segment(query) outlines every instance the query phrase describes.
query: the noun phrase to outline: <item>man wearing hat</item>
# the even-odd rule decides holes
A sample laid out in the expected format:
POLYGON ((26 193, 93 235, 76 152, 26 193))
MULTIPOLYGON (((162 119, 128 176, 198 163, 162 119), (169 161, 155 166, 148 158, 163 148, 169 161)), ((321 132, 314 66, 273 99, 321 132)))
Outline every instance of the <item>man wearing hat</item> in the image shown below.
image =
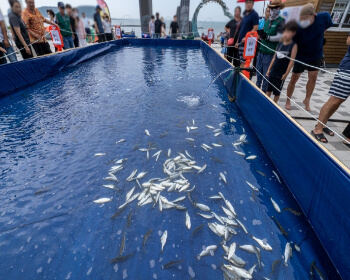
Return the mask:
POLYGON ((96 12, 93 17, 94 17, 94 26, 100 43, 106 41, 106 37, 103 26, 100 12, 103 10, 99 7, 101 6, 96 6, 96 12))
MULTIPOLYGON (((254 5, 254 0, 246 0, 245 3, 245 10, 243 14, 244 16, 241 22, 240 27, 240 31, 238 40, 235 47, 239 49, 239 53, 240 59, 242 62, 244 60, 243 55, 245 39, 246 34, 251 31, 257 31, 259 26, 259 16, 257 12, 253 9, 254 5)), ((242 68, 243 66, 245 64, 242 64, 242 68)))
MULTIPOLYGON (((298 30, 296 36, 294 37, 294 41, 298 46, 298 51, 293 69, 293 71, 290 82, 287 89, 287 94, 290 99, 292 97, 296 84, 301 74, 306 70, 308 71, 308 81, 306 87, 306 96, 303 102, 307 111, 311 111, 310 105, 310 101, 316 82, 319 68, 323 60, 323 48, 324 32, 333 25, 332 18, 328 12, 315 13, 315 8, 313 4, 309 3, 309 4, 304 5, 300 13, 300 21, 298 30)), ((291 103, 288 98, 285 107, 287 110, 291 110, 291 103)))
POLYGON ((64 47, 65 51, 67 49, 74 48, 73 38, 74 34, 72 32, 72 28, 71 28, 69 16, 65 13, 65 6, 63 2, 58 2, 58 7, 59 11, 56 15, 56 20, 59 27, 63 39, 64 47))
POLYGON ((266 93, 268 84, 266 75, 268 69, 270 65, 276 50, 278 44, 282 37, 283 29, 285 24, 285 20, 280 15, 280 10, 284 8, 284 4, 281 3, 281 0, 273 0, 268 6, 270 10, 270 14, 269 18, 265 21, 263 30, 258 31, 261 40, 259 50, 257 61, 257 71, 258 69, 257 77, 257 81, 256 85, 260 88, 262 84, 262 91, 266 93), (262 75, 266 78, 266 79, 263 79, 262 75))

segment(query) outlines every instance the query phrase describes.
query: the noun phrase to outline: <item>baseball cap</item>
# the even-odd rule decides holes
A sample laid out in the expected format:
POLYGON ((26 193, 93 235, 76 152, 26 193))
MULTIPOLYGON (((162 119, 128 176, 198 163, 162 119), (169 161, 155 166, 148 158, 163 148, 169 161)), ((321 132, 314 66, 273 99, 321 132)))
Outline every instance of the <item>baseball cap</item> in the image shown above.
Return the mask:
POLYGON ((58 8, 64 8, 65 6, 63 2, 58 2, 58 8))
POLYGON ((95 10, 100 9, 101 9, 99 5, 97 5, 95 9, 95 10))

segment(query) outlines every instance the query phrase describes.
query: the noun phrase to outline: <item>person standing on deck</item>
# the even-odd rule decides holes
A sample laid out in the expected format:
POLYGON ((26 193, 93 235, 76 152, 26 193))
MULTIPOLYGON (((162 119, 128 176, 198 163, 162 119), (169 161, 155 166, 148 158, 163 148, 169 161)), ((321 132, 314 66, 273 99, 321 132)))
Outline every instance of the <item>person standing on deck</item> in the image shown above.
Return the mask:
POLYGON ((88 42, 89 43, 93 42, 92 41, 91 33, 90 24, 89 20, 87 19, 85 14, 83 11, 82 15, 82 19, 84 23, 85 31, 88 42))
POLYGON ((153 14, 151 17, 151 19, 149 23, 149 33, 151 38, 155 38, 155 18, 153 14))
POLYGON ((63 2, 58 2, 58 7, 59 11, 56 15, 56 20, 60 30, 63 39, 64 47, 62 47, 66 50, 72 48, 74 48, 73 36, 71 27, 70 22, 69 16, 65 13, 65 6, 63 2))
POLYGON ((159 18, 159 14, 157 11, 156 15, 155 26, 155 37, 156 39, 160 38, 161 32, 162 21, 159 18))
MULTIPOLYGON (((13 49, 9 41, 9 36, 8 38, 7 30, 3 15, 0 8, 0 47, 4 49, 6 51, 2 53, 8 55, 7 58, 8 58, 10 62, 16 62, 17 60, 16 54, 15 54, 13 49)), ((2 64, 8 63, 5 57, 3 58, 2 59, 2 64)))
POLYGON ((235 9, 234 15, 234 19, 230 20, 226 25, 225 27, 225 31, 229 33, 229 39, 233 39, 233 45, 228 46, 227 49, 227 59, 231 64, 233 60, 233 65, 236 67, 240 66, 240 63, 238 50, 235 46, 238 40, 242 18, 241 15, 241 7, 237 6, 235 9))
POLYGON ((36 9, 34 0, 26 0, 27 7, 24 10, 22 14, 22 18, 27 28, 28 34, 29 32, 30 41, 38 57, 43 55, 52 53, 50 46, 45 37, 45 33, 46 33, 45 29, 44 24, 45 23, 52 25, 59 26, 53 22, 48 20, 42 15, 38 9, 36 9))
POLYGON ((256 86, 262 89, 263 92, 266 93, 268 84, 266 74, 269 67, 273 58, 278 44, 282 37, 285 21, 279 14, 280 10, 284 8, 284 4, 281 3, 281 0, 273 0, 268 6, 266 10, 270 9, 270 13, 269 18, 265 21, 263 30, 259 31, 260 36, 260 40, 259 49, 257 60, 257 79, 256 86), (264 75, 265 79, 262 79, 264 75))
POLYGON ((173 20, 170 25, 169 32, 169 36, 171 36, 171 39, 176 39, 177 37, 178 32, 179 30, 179 26, 177 21, 177 17, 176 14, 173 18, 173 20))
POLYGON ((70 24, 72 32, 73 42, 75 47, 79 47, 79 39, 77 35, 76 28, 77 30, 77 22, 71 5, 70 4, 66 4, 65 6, 67 15, 69 16, 70 24))
MULTIPOLYGON (((345 56, 341 62, 337 71, 338 75, 336 75, 332 83, 331 87, 329 91, 330 98, 324 105, 321 109, 320 113, 318 118, 320 122, 319 121, 314 129, 311 133, 319 142, 324 143, 328 143, 328 141, 324 135, 324 133, 330 136, 334 136, 333 132, 322 124, 319 122, 326 124, 330 118, 336 111, 339 107, 350 95, 350 32, 347 40, 348 50, 345 56)), ((343 133, 349 140, 350 136, 350 126, 349 124, 343 133)), ((345 141, 344 143, 348 148, 349 144, 348 145, 345 141)))
POLYGON ((301 74, 306 70, 308 71, 308 81, 306 87, 306 96, 303 102, 307 111, 311 111, 310 106, 310 101, 316 82, 318 73, 318 69, 323 61, 323 43, 325 31, 332 26, 332 18, 328 12, 315 13, 315 7, 310 3, 303 6, 300 13, 300 26, 294 40, 298 45, 298 53, 296 59, 302 63, 296 61, 294 65, 291 78, 287 90, 287 96, 289 97, 286 102, 285 108, 291 111, 291 104, 290 99, 292 96, 297 82, 301 74))
POLYGON ((111 27, 111 21, 108 15, 105 13, 103 16, 103 21, 104 31, 106 34, 106 40, 109 41, 113 40, 113 37, 111 27))
POLYGON ((85 25, 83 19, 79 17, 79 13, 77 9, 75 14, 77 23, 77 36, 79 40, 79 45, 80 47, 84 47, 87 46, 86 36, 85 25))
MULTIPOLYGON (((343 132, 343 134, 346 138, 347 141, 350 142, 350 123, 349 123, 343 132)), ((350 144, 346 142, 343 142, 344 145, 350 149, 350 144)))
POLYGON ((17 47, 20 51, 23 58, 24 59, 33 58, 32 52, 31 51, 29 47, 30 43, 30 39, 24 22, 21 17, 22 11, 22 9, 19 1, 18 0, 14 0, 12 1, 11 2, 11 12, 9 15, 9 19, 10 25, 12 29, 14 32, 14 39, 17 47))
POLYGON ((95 28, 98 38, 99 42, 101 43, 106 41, 106 35, 105 35, 103 26, 100 12, 103 10, 99 7, 101 6, 96 6, 96 12, 94 15, 94 24, 95 28))
MULTIPOLYGON (((245 3, 245 10, 243 14, 244 16, 241 22, 240 29, 239 37, 237 42, 235 46, 238 48, 239 52, 239 56, 241 61, 244 61, 243 54, 244 50, 245 38, 246 34, 251 31, 257 31, 259 26, 259 16, 257 12, 253 9, 254 5, 254 0, 246 0, 245 3)), ((244 64, 244 63, 240 64, 243 68, 244 64)))

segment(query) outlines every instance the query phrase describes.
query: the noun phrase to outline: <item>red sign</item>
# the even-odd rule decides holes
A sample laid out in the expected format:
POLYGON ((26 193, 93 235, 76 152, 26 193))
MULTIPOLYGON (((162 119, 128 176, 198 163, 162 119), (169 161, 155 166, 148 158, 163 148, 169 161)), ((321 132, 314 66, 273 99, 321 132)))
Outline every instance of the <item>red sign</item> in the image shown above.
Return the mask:
POLYGON ((62 51, 63 46, 64 48, 64 43, 62 37, 59 27, 53 26, 55 25, 50 25, 49 27, 49 31, 51 36, 53 45, 59 50, 57 51, 62 51))
POLYGON ((215 29, 211 28, 209 29, 208 30, 208 38, 209 44, 211 47, 211 43, 214 39, 214 30, 215 29))
POLYGON ((254 58, 255 56, 256 51, 257 47, 258 35, 256 31, 252 31, 247 33, 245 39, 245 44, 244 49, 243 56, 246 60, 250 60, 254 58))
POLYGON ((121 39, 122 35, 121 31, 121 27, 116 25, 115 28, 115 35, 117 39, 121 39))

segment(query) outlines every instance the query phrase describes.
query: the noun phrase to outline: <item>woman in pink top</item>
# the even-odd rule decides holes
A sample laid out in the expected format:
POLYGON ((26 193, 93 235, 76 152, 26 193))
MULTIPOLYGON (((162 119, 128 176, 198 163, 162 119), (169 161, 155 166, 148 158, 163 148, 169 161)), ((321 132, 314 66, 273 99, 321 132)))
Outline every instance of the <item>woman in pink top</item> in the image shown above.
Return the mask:
POLYGON ((76 13, 77 25, 77 33, 79 40, 79 47, 83 47, 87 46, 86 37, 86 33, 85 28, 84 21, 80 18, 78 13, 76 13))

